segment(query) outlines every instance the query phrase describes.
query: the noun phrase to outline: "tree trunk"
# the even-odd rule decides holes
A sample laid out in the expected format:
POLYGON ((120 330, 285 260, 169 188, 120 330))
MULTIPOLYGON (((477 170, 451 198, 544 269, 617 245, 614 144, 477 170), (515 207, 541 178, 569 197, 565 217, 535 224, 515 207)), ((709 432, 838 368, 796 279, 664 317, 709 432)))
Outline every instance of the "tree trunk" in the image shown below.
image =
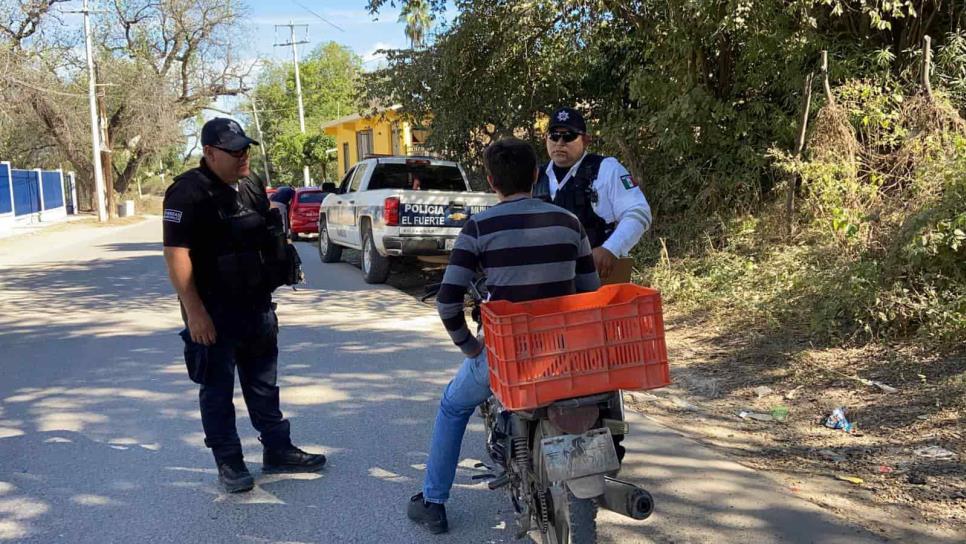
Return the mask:
POLYGON ((125 194, 142 164, 149 158, 149 154, 138 146, 132 153, 130 158, 127 162, 123 171, 115 179, 113 187, 120 194, 125 194))
MULTIPOLYGON (((800 159, 802 155, 804 148, 811 103, 814 73, 809 73, 806 78, 803 93, 802 117, 801 117, 799 134, 796 144, 795 155, 796 159, 800 159)), ((795 197, 799 189, 801 182, 801 178, 800 174, 795 174, 790 182, 786 199, 786 233, 789 237, 793 232, 795 197)))

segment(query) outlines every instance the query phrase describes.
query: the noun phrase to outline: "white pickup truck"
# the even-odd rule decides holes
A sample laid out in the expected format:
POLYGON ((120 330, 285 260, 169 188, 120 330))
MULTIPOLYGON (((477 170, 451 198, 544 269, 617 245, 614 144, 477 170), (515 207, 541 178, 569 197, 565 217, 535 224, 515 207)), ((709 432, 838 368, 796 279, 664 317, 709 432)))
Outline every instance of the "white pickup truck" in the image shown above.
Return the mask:
POLYGON ((422 157, 380 157, 363 160, 348 171, 338 187, 322 201, 319 216, 319 253, 323 263, 339 262, 344 247, 362 250, 362 271, 366 283, 383 283, 387 279, 392 259, 405 256, 435 256, 448 254, 461 228, 469 217, 497 203, 496 194, 472 192, 464 172, 457 163, 422 157))

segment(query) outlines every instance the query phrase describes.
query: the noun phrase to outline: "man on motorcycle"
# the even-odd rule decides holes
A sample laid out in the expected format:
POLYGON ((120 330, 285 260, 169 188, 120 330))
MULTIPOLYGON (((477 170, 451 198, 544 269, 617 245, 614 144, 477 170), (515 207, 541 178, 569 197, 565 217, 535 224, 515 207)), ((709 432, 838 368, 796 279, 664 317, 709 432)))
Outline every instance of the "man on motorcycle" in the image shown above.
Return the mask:
POLYGON ((501 199, 499 204, 469 218, 456 241, 437 297, 438 312, 450 336, 466 357, 456 376, 444 389, 433 431, 423 490, 410 499, 407 512, 410 519, 436 534, 448 531, 445 507, 455 476, 463 436, 469 419, 475 409, 491 395, 486 355, 483 344, 468 328, 464 313, 464 297, 478 269, 484 270, 490 299, 517 302, 594 291, 600 286, 589 240, 575 214, 531 196, 532 187, 539 174, 535 152, 530 144, 511 138, 493 143, 485 150, 484 159, 488 182, 501 199))

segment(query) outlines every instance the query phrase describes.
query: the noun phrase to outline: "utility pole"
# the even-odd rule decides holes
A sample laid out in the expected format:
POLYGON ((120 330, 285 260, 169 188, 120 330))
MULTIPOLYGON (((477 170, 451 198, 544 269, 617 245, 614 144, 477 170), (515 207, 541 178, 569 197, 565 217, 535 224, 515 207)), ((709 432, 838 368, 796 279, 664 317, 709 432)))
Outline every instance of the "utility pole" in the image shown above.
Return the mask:
POLYGON ((260 127, 260 124, 257 112, 257 103, 254 95, 250 95, 252 110, 257 132, 261 145, 259 146, 263 159, 265 171, 266 185, 271 187, 271 179, 269 170, 269 166, 265 149, 266 143, 260 127))
MULTIPOLYGON (((300 130, 303 135, 306 133, 305 126, 302 94, 297 46, 299 44, 310 43, 306 40, 296 41, 295 36, 295 27, 303 27, 307 29, 307 25, 303 24, 297 25, 291 22, 286 25, 276 25, 276 32, 279 27, 288 27, 290 31, 290 42, 274 44, 277 46, 292 46, 295 77, 300 130)), ((310 186, 310 181, 309 169, 306 164, 303 168, 304 186, 310 186)))
POLYGON ((103 222, 108 220, 107 210, 105 204, 105 184, 103 176, 100 148, 100 134, 96 101, 96 81, 94 69, 92 39, 89 16, 92 12, 88 6, 88 0, 84 0, 82 9, 79 13, 83 13, 86 44, 86 56, 88 68, 89 92, 89 104, 91 123, 92 149, 92 161, 98 221, 103 222))
MULTIPOLYGON (((102 145, 100 151, 104 184, 107 195, 106 204, 108 217, 115 217, 117 212, 114 195, 112 148, 112 144, 108 130, 108 120, 105 94, 106 90, 105 85, 98 85, 102 88, 97 94, 97 104, 99 116, 100 132, 102 145)), ((95 77, 99 77, 99 71, 95 65, 95 77)))

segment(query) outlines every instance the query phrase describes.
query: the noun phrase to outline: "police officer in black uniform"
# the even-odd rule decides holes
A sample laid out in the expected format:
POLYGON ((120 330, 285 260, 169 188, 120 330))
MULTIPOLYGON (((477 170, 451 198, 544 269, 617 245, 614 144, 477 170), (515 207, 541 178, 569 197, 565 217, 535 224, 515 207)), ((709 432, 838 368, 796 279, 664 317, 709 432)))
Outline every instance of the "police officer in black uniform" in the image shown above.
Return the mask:
POLYGON ((546 144, 550 161, 543 169, 533 189, 533 196, 558 205, 574 213, 582 223, 590 241, 597 270, 604 283, 630 282, 630 264, 623 269, 624 278, 610 277, 620 259, 627 256, 651 224, 652 216, 649 205, 638 183, 617 159, 588 152, 590 139, 584 118, 575 108, 563 107, 553 112, 549 121, 546 144))
POLYGON ((259 143, 247 137, 237 122, 223 117, 207 121, 202 130, 203 157, 199 166, 177 177, 165 193, 163 217, 164 255, 171 281, 177 292, 186 327, 181 333, 185 346, 184 353, 190 379, 200 385, 200 405, 206 445, 213 450, 220 480, 229 493, 252 490, 254 481, 245 464, 235 424, 235 409, 232 401, 236 368, 252 424, 259 431, 263 449, 263 472, 300 472, 321 470, 326 460, 323 455, 305 453, 291 443, 289 424, 280 411, 277 381, 277 318, 271 292, 280 285, 297 283, 300 279, 299 262, 294 248, 286 242, 278 210, 271 211, 265 193, 249 179, 249 147, 259 143))

